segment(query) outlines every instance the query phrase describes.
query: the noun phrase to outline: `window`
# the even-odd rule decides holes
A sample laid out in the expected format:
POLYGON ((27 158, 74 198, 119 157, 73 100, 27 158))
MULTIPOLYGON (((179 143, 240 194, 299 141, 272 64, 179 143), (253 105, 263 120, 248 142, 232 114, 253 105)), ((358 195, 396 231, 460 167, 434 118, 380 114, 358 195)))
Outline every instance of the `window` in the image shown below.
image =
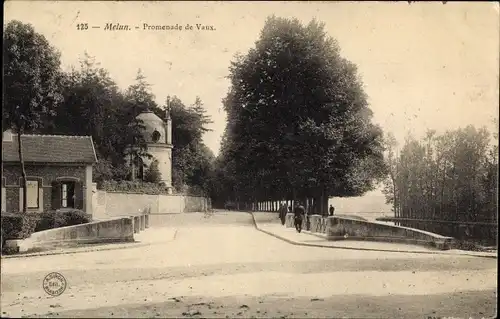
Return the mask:
POLYGON ((39 208, 39 182, 35 180, 28 180, 26 185, 27 191, 27 207, 28 209, 39 208))
POLYGON ((61 207, 64 208, 75 208, 75 182, 63 182, 61 185, 61 207))
POLYGON ((154 143, 155 141, 155 143, 159 141, 161 136, 160 131, 159 133, 156 129, 152 134, 152 139, 154 143))

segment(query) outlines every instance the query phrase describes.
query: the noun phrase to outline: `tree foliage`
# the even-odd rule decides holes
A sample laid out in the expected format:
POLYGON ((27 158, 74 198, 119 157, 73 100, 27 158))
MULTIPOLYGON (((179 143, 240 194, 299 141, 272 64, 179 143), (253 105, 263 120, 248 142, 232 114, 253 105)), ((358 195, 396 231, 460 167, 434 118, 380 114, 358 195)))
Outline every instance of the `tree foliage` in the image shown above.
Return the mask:
MULTIPOLYGON (((135 117, 148 109, 163 119, 165 114, 164 106, 159 106, 146 78, 139 69, 134 83, 125 90, 120 90, 107 71, 99 65, 95 58, 85 53, 78 68, 73 67, 68 73, 60 69, 59 54, 44 37, 36 33, 31 25, 12 20, 6 27, 4 34, 4 67, 5 101, 2 113, 4 127, 11 127, 22 132, 35 132, 43 134, 82 135, 92 135, 99 162, 94 165, 94 180, 101 184, 105 181, 118 181, 130 179, 131 171, 128 161, 138 157, 150 157, 147 150, 147 145, 141 133, 144 127, 142 122, 135 117)), ((200 98, 197 97, 193 106, 185 107, 179 99, 174 98, 172 116, 173 120, 174 166, 174 177, 178 175, 177 184, 183 184, 200 189, 208 187, 207 177, 210 170, 213 153, 202 143, 202 137, 211 121, 200 98)), ((157 180, 153 175, 154 167, 149 167, 146 171, 148 179, 157 180)))
POLYGON ((173 154, 173 171, 172 178, 173 185, 177 190, 185 189, 186 186, 191 186, 196 191, 201 191, 208 192, 209 182, 214 157, 213 153, 202 141, 203 134, 208 131, 207 125, 212 123, 210 117, 206 115, 206 111, 200 98, 196 97, 195 103, 191 106, 187 107, 180 99, 174 96, 170 101, 173 136, 172 140, 174 145, 173 154))
POLYGON ((498 183, 498 145, 490 144, 490 134, 485 128, 477 129, 471 125, 467 127, 451 131, 438 135, 433 131, 429 131, 424 139, 419 141, 411 137, 407 138, 399 153, 391 151, 393 155, 387 157, 388 164, 391 168, 390 178, 386 181, 386 199, 393 204, 396 216, 412 218, 464 221, 496 221, 498 183))
POLYGON ((374 184, 384 176, 382 133, 379 127, 371 123, 371 112, 354 64, 340 56, 340 50, 336 41, 326 35, 323 24, 313 21, 304 27, 298 20, 269 17, 255 46, 244 56, 236 56, 230 67, 231 88, 223 102, 228 116, 228 121, 221 147, 221 157, 219 163, 220 175, 227 176, 221 183, 228 192, 225 196, 268 199, 279 199, 297 197, 310 197, 324 194, 323 198, 330 196, 357 196, 373 188, 374 184))
POLYGON ((60 86, 61 75, 60 68, 60 53, 50 45, 45 37, 35 32, 32 26, 15 20, 8 23, 4 31, 4 64, 4 98, 2 112, 2 120, 4 127, 10 127, 23 132, 33 132, 40 128, 54 112, 54 108, 61 101, 60 86))
POLYGON ((120 91, 105 69, 101 68, 94 58, 85 53, 81 60, 79 69, 72 68, 70 72, 64 74, 61 89, 63 101, 58 107, 48 126, 43 132, 52 134, 73 135, 92 135, 99 161, 94 168, 96 182, 108 179, 125 179, 130 174, 129 167, 125 165, 124 155, 128 149, 134 149, 138 155, 146 155, 147 147, 141 134, 142 123, 134 118, 142 108, 142 104, 137 102, 134 94, 137 84, 131 86, 125 94, 120 91))
POLYGON ((21 166, 23 185, 23 212, 26 212, 27 204, 26 176, 22 148, 22 134, 36 131, 43 127, 48 118, 54 114, 54 109, 61 100, 61 95, 59 91, 60 71, 60 53, 51 46, 45 37, 35 32, 32 26, 18 21, 11 21, 6 26, 3 39, 4 49, 4 98, 2 112, 2 125, 14 129, 17 133, 17 142, 19 146, 19 158, 21 166))

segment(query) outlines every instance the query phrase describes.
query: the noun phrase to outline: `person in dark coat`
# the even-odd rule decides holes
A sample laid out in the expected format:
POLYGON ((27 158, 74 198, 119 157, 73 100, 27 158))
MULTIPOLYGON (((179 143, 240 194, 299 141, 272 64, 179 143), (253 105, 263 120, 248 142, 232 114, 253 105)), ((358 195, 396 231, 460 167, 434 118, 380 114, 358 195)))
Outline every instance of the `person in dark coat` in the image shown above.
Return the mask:
POLYGON ((294 221, 295 225, 294 225, 298 232, 300 233, 302 229, 302 222, 305 215, 305 210, 304 206, 299 203, 298 202, 294 210, 294 221))
POLYGON ((285 225, 286 219, 287 209, 286 205, 282 203, 279 210, 279 215, 282 225, 285 225))
POLYGON ((334 214, 335 209, 332 204, 331 204, 329 208, 329 216, 333 216, 334 214))

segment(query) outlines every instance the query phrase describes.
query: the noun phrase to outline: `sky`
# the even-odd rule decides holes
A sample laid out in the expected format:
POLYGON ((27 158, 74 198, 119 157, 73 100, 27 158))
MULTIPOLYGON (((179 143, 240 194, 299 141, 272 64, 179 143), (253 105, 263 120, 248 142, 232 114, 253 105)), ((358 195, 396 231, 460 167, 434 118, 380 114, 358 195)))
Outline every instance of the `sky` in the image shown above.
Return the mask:
POLYGON ((449 3, 366 2, 151 2, 6 1, 4 5, 4 22, 16 19, 33 25, 36 31, 42 34, 60 51, 63 68, 77 66, 85 51, 95 57, 123 90, 133 83, 139 67, 151 85, 158 103, 163 105, 168 95, 177 95, 186 104, 193 104, 197 95, 201 98, 214 123, 209 127, 213 130, 204 136, 205 143, 217 154, 226 119, 221 102, 229 89, 228 68, 236 53, 246 53, 255 43, 267 17, 273 14, 282 17, 295 17, 306 24, 314 18, 325 23, 327 33, 339 42, 342 56, 357 64, 374 115, 373 121, 381 126, 385 132, 392 132, 401 143, 409 132, 419 138, 428 128, 441 132, 470 124, 497 129, 492 119, 498 119, 499 105, 499 16, 498 3, 449 3), (180 25, 184 30, 143 30, 144 25, 180 25), (132 26, 130 31, 104 31, 106 22, 132 26), (211 25, 215 30, 196 30, 196 24, 211 25), (77 30, 77 24, 88 24, 88 30, 77 30), (185 30, 186 23, 194 26, 194 30, 185 30))

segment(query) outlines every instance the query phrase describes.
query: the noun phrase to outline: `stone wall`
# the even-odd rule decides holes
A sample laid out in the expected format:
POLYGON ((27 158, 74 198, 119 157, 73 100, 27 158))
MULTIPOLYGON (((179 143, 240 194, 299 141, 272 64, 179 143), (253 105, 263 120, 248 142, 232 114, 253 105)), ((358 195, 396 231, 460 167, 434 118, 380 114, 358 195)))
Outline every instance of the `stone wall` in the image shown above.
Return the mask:
POLYGON ((175 214, 189 212, 200 212, 208 210, 208 200, 203 197, 180 195, 152 195, 132 193, 126 193, 108 192, 96 189, 94 183, 93 198, 93 220, 100 220, 123 216, 130 216, 142 213, 146 210, 152 215, 175 214))

